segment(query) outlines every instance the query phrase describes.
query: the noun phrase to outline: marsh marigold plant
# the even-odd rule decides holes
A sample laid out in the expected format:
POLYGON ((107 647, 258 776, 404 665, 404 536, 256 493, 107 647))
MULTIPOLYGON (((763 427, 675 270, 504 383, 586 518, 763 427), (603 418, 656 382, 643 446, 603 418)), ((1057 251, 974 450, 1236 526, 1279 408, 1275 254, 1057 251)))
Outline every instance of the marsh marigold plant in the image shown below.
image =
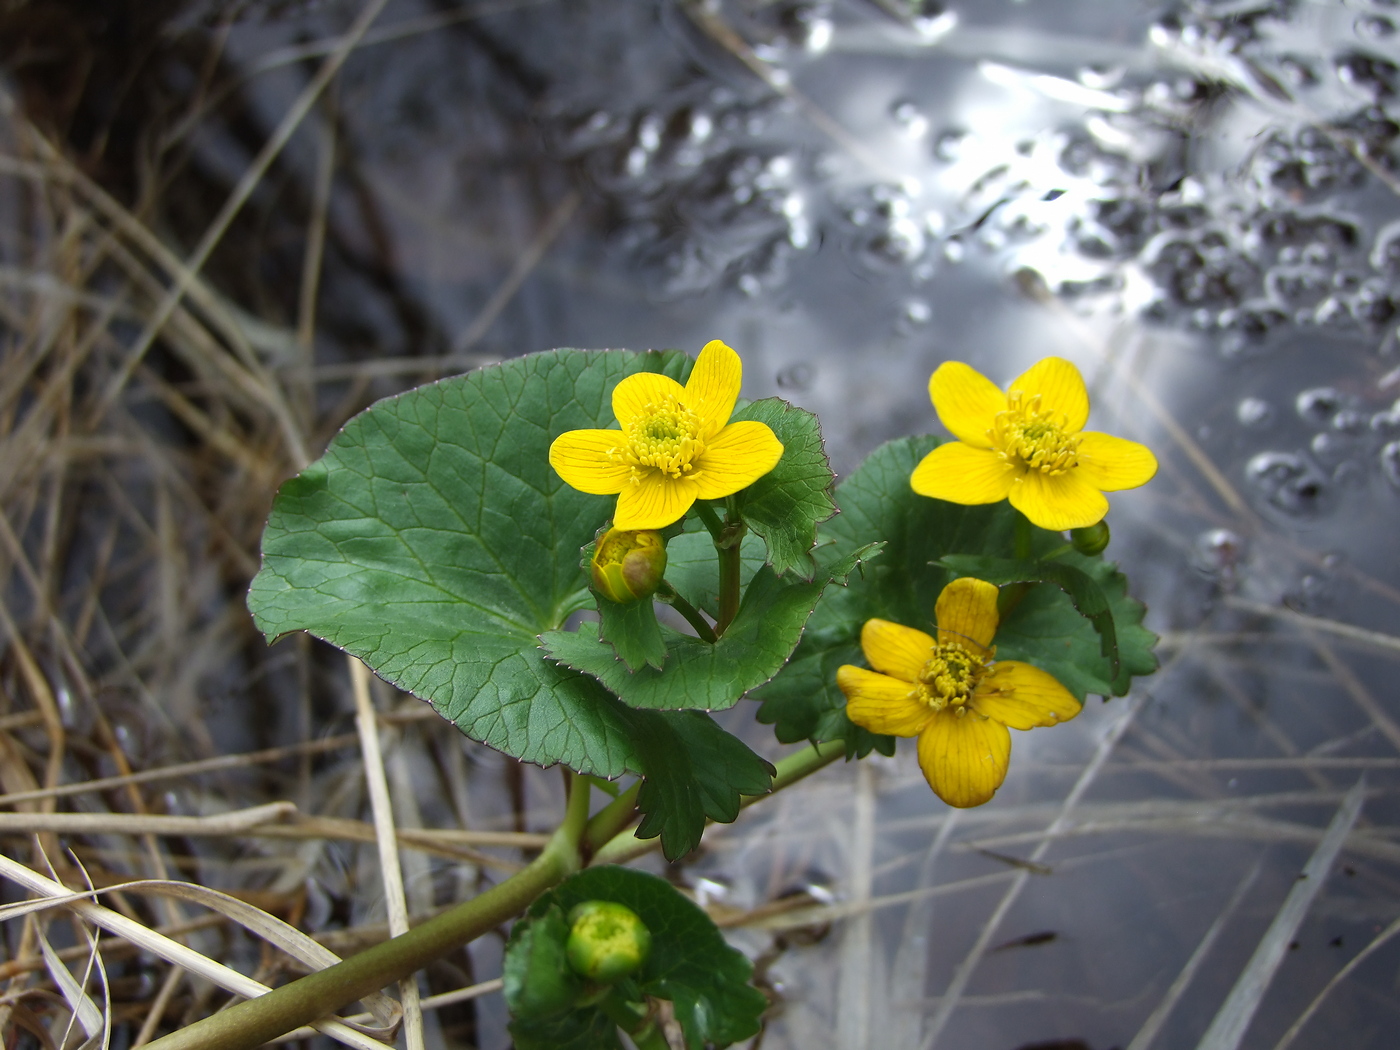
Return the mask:
POLYGON ((1156 474, 1157 462, 1151 451, 1141 444, 1107 434, 1083 430, 1089 415, 1089 398, 1081 374, 1073 364, 1056 356, 1039 361, 1014 381, 1005 393, 969 366, 960 362, 946 362, 933 373, 928 388, 939 419, 957 440, 937 447, 917 466, 911 477, 912 488, 919 494, 961 504, 985 504, 1007 499, 1036 526, 1055 531, 1088 527, 1103 519, 1109 508, 1103 493, 1142 486, 1156 474))
POLYGON ((1055 677, 1025 662, 995 660, 994 636, 998 625, 997 587, 980 579, 960 578, 944 588, 935 605, 936 636, 881 619, 870 619, 861 630, 861 646, 873 670, 847 665, 839 667, 836 681, 847 699, 846 713, 852 722, 876 733, 918 738, 918 762, 933 791, 945 802, 960 809, 989 802, 1007 774, 1011 743, 1008 728, 1023 730, 1054 725, 1077 716, 1081 705, 1055 677))
POLYGON ((728 422, 741 388, 742 366, 738 353, 716 339, 704 346, 684 387, 665 375, 643 372, 624 378, 613 391, 612 407, 621 429, 588 429, 565 432, 552 442, 549 462, 568 485, 586 493, 619 496, 612 524, 619 530, 660 529, 682 518, 697 499, 718 499, 740 491, 775 468, 784 448, 768 425, 755 421, 728 422))

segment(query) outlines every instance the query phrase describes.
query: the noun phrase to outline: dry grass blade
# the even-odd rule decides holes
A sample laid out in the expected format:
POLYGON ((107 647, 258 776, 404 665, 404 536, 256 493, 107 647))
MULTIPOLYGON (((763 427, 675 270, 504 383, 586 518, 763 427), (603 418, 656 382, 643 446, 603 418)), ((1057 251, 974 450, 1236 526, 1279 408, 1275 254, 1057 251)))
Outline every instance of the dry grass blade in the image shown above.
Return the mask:
MULTIPOLYGON (((65 898, 60 906, 67 908, 89 922, 128 940, 166 961, 182 967, 227 990, 246 997, 256 997, 270 990, 264 985, 140 924, 127 916, 95 903, 87 895, 81 900, 73 900, 67 888, 0 854, 0 874, 36 893, 55 898, 65 898)), ((383 1045, 339 1021, 327 1021, 316 1024, 317 1030, 359 1050, 376 1050, 383 1045)))
POLYGON ((1219 936, 1255 882, 1261 870, 1261 865, 1257 862, 1236 888, 1230 899, 1211 925, 1161 1000, 1134 1037, 1126 1050, 1147 1050, 1206 959, 1219 936))
POLYGON ((1197 1050, 1237 1050, 1300 924, 1323 885, 1335 859, 1360 814, 1365 794, 1364 774, 1349 792, 1334 816, 1322 841, 1312 855, 1228 996, 1198 1044, 1197 1050))
MULTIPOLYGON (((370 671, 354 656, 346 655, 357 714, 357 723, 375 827, 381 877, 387 909, 390 935, 396 937, 409 930, 408 910, 403 883, 394 818, 379 740, 379 728, 369 691, 370 671)), ((405 1034, 408 1050, 424 1050, 422 1020, 416 975, 410 975, 399 982, 405 1034)))

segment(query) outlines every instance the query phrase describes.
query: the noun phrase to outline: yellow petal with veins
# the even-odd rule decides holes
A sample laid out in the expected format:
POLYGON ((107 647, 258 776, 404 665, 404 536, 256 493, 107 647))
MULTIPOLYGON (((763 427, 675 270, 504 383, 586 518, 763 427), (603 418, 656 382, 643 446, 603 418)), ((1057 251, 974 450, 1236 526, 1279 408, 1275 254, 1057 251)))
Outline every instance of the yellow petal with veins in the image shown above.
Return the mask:
POLYGON ((983 657, 990 647, 999 622, 997 607, 998 589, 995 585, 975 578, 964 577, 953 581, 944 588, 936 601, 935 614, 939 643, 956 643, 982 650, 976 654, 983 657))
POLYGON ((1062 474, 1052 475, 1031 469, 1013 485, 1009 494, 1010 503, 1037 526, 1053 531, 1087 527, 1100 521, 1108 511, 1108 502, 1101 492, 1086 480, 1076 468, 1062 474))
POLYGON ((907 683, 915 683, 919 673, 932 654, 934 639, 925 632, 885 620, 874 618, 866 621, 861 630, 861 646, 867 660, 875 670, 907 683))
POLYGON ((697 414, 702 422, 701 437, 706 440, 718 433, 729 420, 741 387, 742 379, 742 362, 737 353, 720 340, 711 340, 700 352, 685 387, 685 406, 697 414))
POLYGON ((619 447, 624 439, 620 430, 584 429, 565 432, 555 439, 549 450, 549 463, 568 485, 580 491, 593 494, 610 495, 622 491, 630 476, 630 468, 627 464, 611 462, 607 456, 609 450, 619 447))
POLYGON ((992 447, 987 434, 994 424, 996 415, 1007 410, 1006 396, 991 381, 964 363, 950 361, 940 365, 930 377, 929 393, 940 421, 958 440, 977 448, 986 449, 992 447))
POLYGON ((994 503, 1009 497, 1017 471, 996 453, 986 449, 974 448, 960 442, 948 442, 934 449, 917 465, 910 478, 911 487, 918 494, 966 505, 994 503))
POLYGON ((1069 434, 1081 430, 1087 422, 1090 407, 1087 390, 1078 368, 1067 360, 1057 357, 1048 357, 1038 362, 1015 380, 1008 389, 1008 395, 1020 391, 1026 401, 1038 394, 1041 398, 1040 410, 1055 415, 1065 417, 1064 427, 1069 434))
POLYGON ((1154 476, 1158 468, 1158 463, 1153 453, 1144 445, 1108 434, 1096 432, 1086 432, 1081 435, 1076 473, 1093 486, 1104 491, 1115 491, 1142 486, 1154 476))
POLYGON ((683 401, 685 390, 681 385, 671 378, 658 373, 640 372, 624 378, 615 387, 612 396, 612 405, 615 416, 624 430, 647 414, 645 410, 647 405, 663 405, 669 397, 683 401))
POLYGON ((980 680, 970 702, 974 710, 1014 729, 1023 730, 1054 725, 1073 718, 1080 712, 1081 706, 1074 696, 1054 677, 1041 669, 1019 661, 999 661, 990 667, 980 680))
POLYGON ((654 470, 647 470, 636 484, 629 482, 621 489, 613 521, 614 528, 625 530, 660 529, 680 519, 690 508, 697 497, 697 484, 688 478, 674 479, 654 470))
POLYGON ((740 421, 724 427, 707 445, 695 462, 694 480, 698 487, 698 498, 717 499, 745 488, 775 468, 785 449, 768 425, 755 421, 740 421))
POLYGON ((852 722, 872 732, 905 737, 917 736, 935 716, 931 709, 913 698, 914 690, 911 685, 888 676, 850 665, 843 665, 837 671, 837 684, 847 698, 846 715, 852 722))
POLYGON ((970 711, 963 715, 956 714, 954 708, 946 708, 935 716, 918 738, 918 757, 920 766, 933 791, 947 804, 961 809, 980 805, 990 800, 1005 779, 1010 756, 1010 736, 1006 726, 970 711))

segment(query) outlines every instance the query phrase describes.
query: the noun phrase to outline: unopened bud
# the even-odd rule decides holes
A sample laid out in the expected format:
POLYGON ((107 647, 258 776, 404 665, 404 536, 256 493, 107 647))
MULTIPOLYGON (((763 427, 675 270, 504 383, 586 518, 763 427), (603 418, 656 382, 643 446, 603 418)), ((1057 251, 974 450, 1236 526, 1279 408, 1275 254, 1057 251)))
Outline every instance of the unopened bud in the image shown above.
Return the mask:
POLYGON ((571 968, 581 976, 600 983, 610 983, 632 974, 645 962, 651 948, 651 934, 641 920, 632 910, 617 902, 593 900, 578 905, 568 914, 571 928, 566 947, 566 955, 571 968))
POLYGON ((1102 553, 1109 544, 1111 536, 1106 520, 1102 520, 1095 525, 1071 530, 1071 543, 1076 551, 1087 556, 1092 556, 1102 553))
POLYGON ((658 532, 649 530, 629 531, 610 529, 597 543, 591 566, 591 577, 595 589, 611 601, 625 604, 651 596, 662 582, 667 562, 664 540, 658 532))

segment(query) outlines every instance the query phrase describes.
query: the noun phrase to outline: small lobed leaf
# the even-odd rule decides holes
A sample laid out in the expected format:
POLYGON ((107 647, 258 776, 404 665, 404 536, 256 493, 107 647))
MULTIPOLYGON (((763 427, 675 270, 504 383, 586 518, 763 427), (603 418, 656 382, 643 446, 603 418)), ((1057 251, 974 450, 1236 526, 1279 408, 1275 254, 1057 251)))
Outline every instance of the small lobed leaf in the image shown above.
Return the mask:
POLYGON ((835 481, 824 446, 817 416, 774 397, 746 404, 734 413, 733 420, 755 420, 769 426, 784 445, 783 455, 776 467, 742 493, 740 510, 749 527, 766 541, 768 562, 779 576, 793 570, 809 580, 816 569, 808 555, 816 542, 816 526, 836 512, 832 491, 835 481))
MULTIPOLYGON (((651 932, 653 948, 634 980, 643 995, 672 1001, 689 1050, 703 1050, 707 1046, 722 1048, 755 1035, 768 999, 750 984, 752 965, 744 955, 729 946, 714 923, 699 908, 661 878, 628 868, 605 866, 581 871, 538 899, 517 926, 533 923, 555 906, 566 914, 577 904, 590 900, 607 900, 623 904, 637 914, 651 932)), ((595 1044, 575 1044, 582 1050, 595 1044)))
POLYGON ((646 717, 645 729, 638 731, 638 746, 645 764, 651 771, 638 794, 638 808, 644 814, 636 832, 638 839, 661 837, 662 851, 669 861, 678 859, 698 846, 708 819, 727 824, 737 817, 743 795, 761 795, 770 790, 774 768, 701 711, 638 712, 646 717))
POLYGON ((544 1018, 572 1010, 584 989, 584 983, 567 964, 566 949, 569 927, 564 911, 553 905, 528 923, 517 923, 512 932, 505 955, 502 974, 503 996, 512 1015, 531 1018, 544 1018))

